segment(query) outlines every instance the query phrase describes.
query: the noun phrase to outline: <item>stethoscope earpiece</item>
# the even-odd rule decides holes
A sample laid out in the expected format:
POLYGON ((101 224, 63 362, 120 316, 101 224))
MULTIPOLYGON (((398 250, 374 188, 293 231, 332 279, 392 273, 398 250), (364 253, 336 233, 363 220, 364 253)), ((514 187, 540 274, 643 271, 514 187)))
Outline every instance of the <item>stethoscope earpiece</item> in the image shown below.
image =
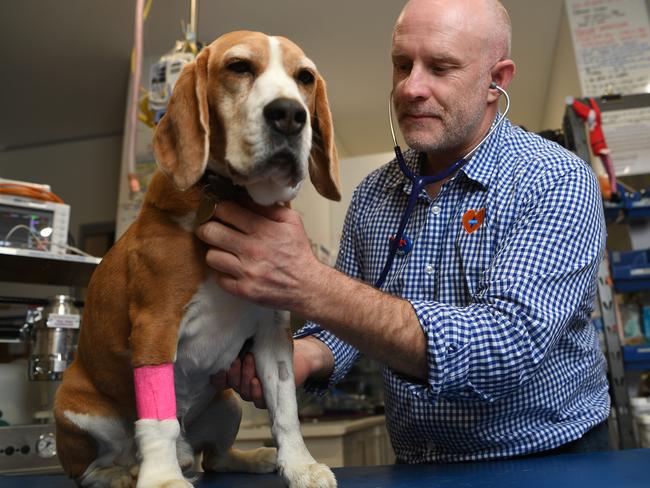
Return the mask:
POLYGON ((510 109, 510 99, 506 91, 494 81, 489 84, 489 89, 496 89, 504 95, 506 102, 506 107, 504 111, 488 132, 466 155, 444 170, 432 176, 422 176, 414 173, 408 168, 396 138, 393 122, 392 101, 393 91, 390 92, 388 107, 389 122, 390 130, 397 162, 402 172, 411 182, 412 186, 407 205, 399 224, 398 229, 389 245, 389 252, 386 262, 378 280, 375 284, 376 288, 381 289, 393 262, 410 216, 415 207, 416 200, 420 192, 428 185, 442 180, 454 173, 463 166, 504 121, 510 109))

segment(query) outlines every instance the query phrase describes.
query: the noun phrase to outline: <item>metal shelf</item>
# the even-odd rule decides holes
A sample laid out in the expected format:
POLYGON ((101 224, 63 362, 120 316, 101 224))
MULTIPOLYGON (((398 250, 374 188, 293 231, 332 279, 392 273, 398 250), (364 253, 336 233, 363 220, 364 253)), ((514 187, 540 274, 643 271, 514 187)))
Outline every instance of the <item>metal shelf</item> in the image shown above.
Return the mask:
POLYGON ((93 272, 101 259, 74 255, 59 255, 45 252, 4 247, 0 247, 0 281, 5 281, 37 284, 58 285, 77 287, 86 287, 93 272))
POLYGON ((628 391, 625 379, 625 366, 621 352, 622 348, 619 339, 617 327, 616 308, 608 259, 604 259, 600 264, 597 281, 598 301, 601 313, 609 380, 618 429, 619 447, 624 449, 637 447, 633 429, 633 423, 628 391))

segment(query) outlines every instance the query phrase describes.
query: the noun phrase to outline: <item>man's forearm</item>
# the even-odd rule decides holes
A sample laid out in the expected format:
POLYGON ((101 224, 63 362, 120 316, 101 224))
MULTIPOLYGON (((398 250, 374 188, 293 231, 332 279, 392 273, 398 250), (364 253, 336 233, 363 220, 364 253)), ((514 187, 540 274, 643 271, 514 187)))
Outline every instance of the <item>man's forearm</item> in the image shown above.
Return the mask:
POLYGON ((322 325, 343 340, 353 345, 361 352, 403 374, 422 380, 426 380, 428 373, 426 349, 426 339, 413 308, 409 302, 384 293, 368 285, 353 279, 325 265, 306 279, 301 290, 302 299, 297 312, 311 320, 322 325))
POLYGON ((234 295, 271 308, 285 308, 322 325, 367 355, 406 375, 422 379, 427 378, 426 341, 416 315, 409 302, 383 293, 317 261, 312 252, 300 216, 294 211, 281 207, 259 208, 260 215, 231 202, 222 202, 216 208, 214 214, 215 219, 197 228, 197 236, 211 246, 206 255, 206 263, 216 271, 215 279, 221 288, 234 295))
POLYGON ((304 370, 304 375, 298 378, 296 383, 302 384, 307 377, 318 379, 323 379, 328 377, 332 374, 334 367, 334 358, 332 353, 328 347, 322 342, 316 338, 312 337, 307 337, 296 340, 294 344, 295 351, 294 358, 294 363, 300 361, 305 363, 305 365, 299 364, 294 364, 294 368, 302 373, 304 370))

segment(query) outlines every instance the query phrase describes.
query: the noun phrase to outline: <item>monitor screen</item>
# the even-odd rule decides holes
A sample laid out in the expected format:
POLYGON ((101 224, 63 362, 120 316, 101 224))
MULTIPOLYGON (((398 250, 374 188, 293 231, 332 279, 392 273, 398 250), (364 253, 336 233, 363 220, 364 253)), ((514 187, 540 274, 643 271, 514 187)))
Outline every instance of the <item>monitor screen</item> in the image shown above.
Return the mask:
POLYGON ((8 247, 40 250, 45 251, 50 251, 50 238, 53 226, 54 212, 50 210, 25 208, 8 205, 0 204, 0 245, 8 247))

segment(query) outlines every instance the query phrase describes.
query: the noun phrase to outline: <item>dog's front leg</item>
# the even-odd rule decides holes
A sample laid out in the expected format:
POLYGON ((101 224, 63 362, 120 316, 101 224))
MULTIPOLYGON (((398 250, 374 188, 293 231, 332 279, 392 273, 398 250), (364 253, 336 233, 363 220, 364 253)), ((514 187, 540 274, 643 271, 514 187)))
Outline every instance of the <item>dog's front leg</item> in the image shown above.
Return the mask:
POLYGON ((138 419, 135 424, 135 436, 141 461, 138 475, 137 488, 185 488, 193 486, 184 479, 177 458, 177 441, 180 434, 180 426, 176 416, 173 363, 166 363, 159 365, 138 367, 134 369, 134 382, 138 419))
MULTIPOLYGON (((173 245, 154 233, 150 240, 142 241, 128 256, 128 273, 127 292, 129 299, 128 311, 131 328, 128 340, 130 348, 134 380, 137 420, 135 424, 135 435, 140 461, 137 488, 192 488, 191 484, 183 477, 177 454, 177 442, 181 437, 176 410, 176 396, 174 382, 174 363, 176 359, 180 328, 187 305, 194 291, 179 284, 191 283, 200 264, 192 265, 192 261, 179 271, 159 274, 161 270, 168 269, 169 263, 162 258, 167 254, 160 249, 173 245)), ((169 235, 180 250, 188 248, 194 238, 189 234, 183 233, 180 237, 169 235)))
POLYGON ((261 324, 254 338, 253 352, 255 357, 258 375, 261 380, 271 421, 272 432, 278 447, 278 470, 291 488, 336 488, 336 478, 327 466, 316 462, 306 448, 300 430, 297 407, 293 367, 293 347, 290 330, 288 312, 273 311, 274 324, 261 324))

